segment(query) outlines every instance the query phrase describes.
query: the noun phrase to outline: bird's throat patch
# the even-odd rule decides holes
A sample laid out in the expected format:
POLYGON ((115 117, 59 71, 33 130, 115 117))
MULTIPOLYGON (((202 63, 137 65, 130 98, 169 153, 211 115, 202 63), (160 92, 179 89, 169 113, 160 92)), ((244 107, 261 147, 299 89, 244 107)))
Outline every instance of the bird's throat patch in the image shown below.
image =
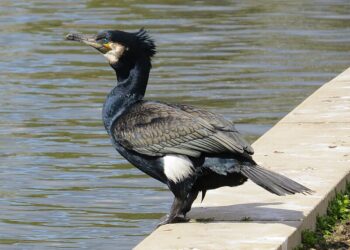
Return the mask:
POLYGON ((106 57, 110 64, 114 64, 118 62, 120 58, 124 53, 126 49, 126 47, 120 44, 116 43, 114 43, 110 42, 109 44, 108 42, 108 48, 110 48, 110 50, 103 55, 106 57))

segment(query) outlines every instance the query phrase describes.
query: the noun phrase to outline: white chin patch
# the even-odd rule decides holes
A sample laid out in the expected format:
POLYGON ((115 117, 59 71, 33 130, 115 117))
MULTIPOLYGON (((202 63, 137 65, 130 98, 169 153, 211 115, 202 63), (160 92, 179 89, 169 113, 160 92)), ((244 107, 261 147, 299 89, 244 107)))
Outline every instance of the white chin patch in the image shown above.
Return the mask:
POLYGON ((117 63, 120 58, 123 54, 126 48, 122 45, 117 43, 112 43, 110 46, 111 48, 112 49, 103 55, 106 57, 110 64, 114 64, 117 63))
POLYGON ((165 155, 167 156, 163 157, 164 163, 164 172, 167 178, 174 182, 175 183, 179 182, 186 178, 190 176, 194 173, 194 169, 193 165, 191 161, 187 156, 179 155, 165 155))

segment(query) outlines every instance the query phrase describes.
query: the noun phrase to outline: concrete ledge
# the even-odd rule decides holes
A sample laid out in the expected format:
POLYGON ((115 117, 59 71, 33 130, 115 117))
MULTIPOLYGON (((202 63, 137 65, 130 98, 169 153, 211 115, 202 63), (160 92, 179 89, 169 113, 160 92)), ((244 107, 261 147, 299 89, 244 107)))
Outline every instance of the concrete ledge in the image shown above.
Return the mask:
POLYGON ((329 199, 334 196, 335 190, 342 190, 350 176, 350 68, 323 86, 302 103, 253 144, 256 153, 254 159, 263 166, 283 174, 299 182, 316 191, 312 196, 299 195, 280 197, 271 194, 251 182, 239 187, 233 188, 226 187, 209 191, 203 203, 196 202, 188 217, 192 218, 191 223, 166 225, 159 228, 138 245, 135 249, 240 249, 293 249, 300 241, 301 231, 307 228, 314 228, 317 214, 325 214, 329 199))

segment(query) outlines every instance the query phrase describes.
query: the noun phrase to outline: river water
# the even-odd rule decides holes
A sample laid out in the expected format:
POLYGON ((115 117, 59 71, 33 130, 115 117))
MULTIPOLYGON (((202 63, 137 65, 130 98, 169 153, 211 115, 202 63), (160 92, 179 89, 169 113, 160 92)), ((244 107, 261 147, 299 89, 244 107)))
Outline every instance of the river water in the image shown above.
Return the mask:
POLYGON ((322 84, 338 74, 350 65, 350 4, 348 0, 314 1, 209 1, 169 0, 165 1, 61 0, 19 0, 13 1, 1 0, 0 5, 0 210, 0 249, 52 249, 57 248, 130 249, 150 232, 169 209, 173 197, 165 186, 143 174, 129 164, 112 148, 101 121, 101 109, 105 96, 115 83, 115 76, 103 57, 90 48, 62 40, 68 32, 94 33, 104 29, 118 29, 134 31, 142 27, 148 29, 158 45, 158 53, 154 60, 147 95, 147 99, 193 104, 217 112, 236 122, 239 129, 251 143, 322 84))

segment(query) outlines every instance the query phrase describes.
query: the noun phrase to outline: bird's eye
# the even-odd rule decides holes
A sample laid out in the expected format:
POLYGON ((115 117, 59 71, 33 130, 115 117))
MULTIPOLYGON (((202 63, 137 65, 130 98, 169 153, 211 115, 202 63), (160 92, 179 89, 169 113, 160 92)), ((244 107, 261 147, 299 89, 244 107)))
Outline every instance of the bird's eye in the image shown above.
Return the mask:
POLYGON ((108 43, 110 41, 106 38, 104 38, 102 39, 103 43, 108 43))

